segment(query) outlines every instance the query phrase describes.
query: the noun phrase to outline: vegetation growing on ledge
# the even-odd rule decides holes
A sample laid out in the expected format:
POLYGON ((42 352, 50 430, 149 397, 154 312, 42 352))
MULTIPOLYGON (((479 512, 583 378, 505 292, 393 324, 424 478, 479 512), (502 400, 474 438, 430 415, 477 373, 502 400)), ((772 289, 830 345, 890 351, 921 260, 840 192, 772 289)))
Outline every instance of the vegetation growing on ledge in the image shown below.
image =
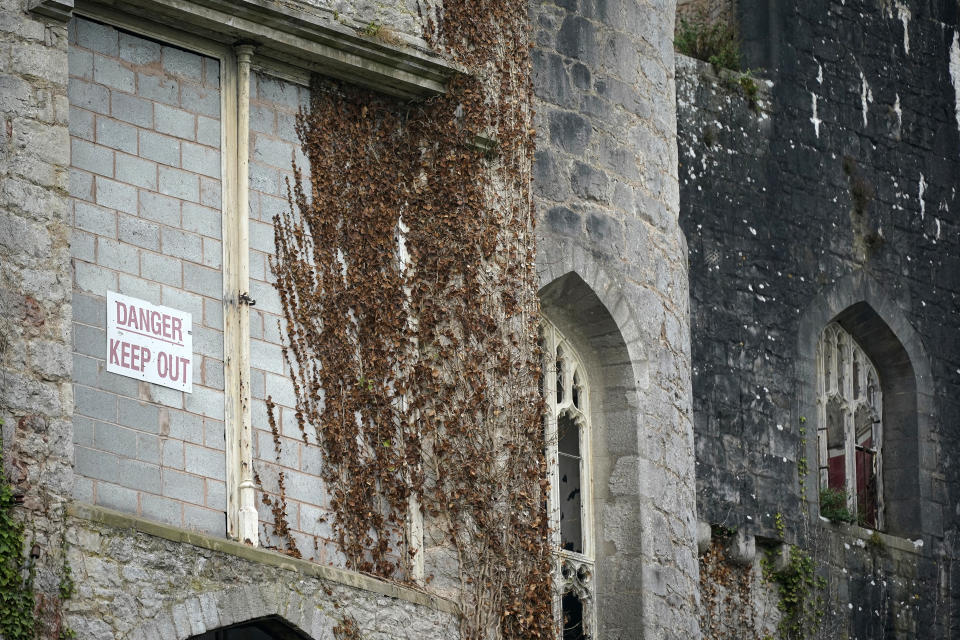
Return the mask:
POLYGON ((708 62, 716 67, 737 71, 741 71, 740 40, 739 34, 735 26, 722 21, 712 22, 702 15, 693 20, 679 19, 675 34, 674 44, 677 51, 685 55, 708 62))
POLYGON ((825 518, 835 522, 852 523, 857 520, 848 508, 848 496, 846 491, 842 489, 825 488, 820 491, 820 515, 825 518))

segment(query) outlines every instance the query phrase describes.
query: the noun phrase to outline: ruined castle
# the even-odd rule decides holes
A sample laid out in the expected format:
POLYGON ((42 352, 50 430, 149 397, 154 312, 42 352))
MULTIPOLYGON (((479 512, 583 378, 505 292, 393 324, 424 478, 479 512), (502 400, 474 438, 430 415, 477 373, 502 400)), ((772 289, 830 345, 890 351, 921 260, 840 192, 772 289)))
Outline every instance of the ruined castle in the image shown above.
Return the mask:
POLYGON ((562 639, 954 638, 960 635, 960 588, 953 579, 960 530, 960 480, 953 455, 960 449, 960 265, 960 9, 955 0, 686 0, 535 0, 519 13, 509 2, 381 0, 8 0, 0 6, 0 385, 4 481, 0 483, 1 637, 155 640, 508 637, 536 599, 562 639), (421 435, 414 426, 367 438, 377 422, 349 404, 350 446, 381 465, 373 478, 356 465, 340 473, 381 500, 348 514, 393 528, 360 532, 348 550, 340 527, 354 493, 333 486, 329 448, 303 426, 335 404, 336 393, 423 425, 446 406, 470 407, 506 456, 525 442, 505 436, 501 404, 541 413, 544 435, 530 464, 544 472, 528 485, 498 487, 465 529, 450 529, 456 511, 426 501, 429 495, 468 500, 441 482, 451 465, 469 479, 470 459, 454 466, 439 427, 416 455, 390 456, 421 435), (384 359, 378 376, 357 373, 344 390, 313 383, 335 369, 335 348, 315 371, 301 336, 330 329, 329 277, 388 273, 405 315, 399 321, 371 300, 342 305, 343 349, 384 359), (428 347, 421 332, 437 309, 419 299, 418 267, 465 246, 423 250, 444 229, 474 233, 478 260, 450 282, 443 296, 495 309, 475 322, 488 342, 471 343, 457 317, 436 320, 438 342, 428 347), (466 559, 470 538, 490 535, 523 544, 552 576, 546 593, 533 562, 527 595, 490 601, 498 558, 466 559), (378 236, 347 237, 342 220, 325 231, 339 238, 334 248, 302 239, 342 204, 372 219, 392 206, 396 215, 378 236), (693 42, 712 34, 738 51, 737 70, 674 51, 679 25, 693 42), (507 336, 504 364, 471 377, 434 365, 445 358, 486 363, 491 336, 507 336), (517 401, 536 379, 511 356, 538 352, 541 405, 517 401), (519 496, 532 538, 511 538, 510 503, 519 496), (524 323, 534 307, 538 329, 501 335, 485 318, 524 323), (378 328, 418 340, 358 346, 378 328), (320 272, 329 280, 310 307, 302 298, 320 272), (323 143, 326 129, 340 127, 355 146, 323 143), (502 30, 522 12, 524 27, 507 43, 502 30), (389 490, 387 476, 409 480, 417 491, 389 490), (528 282, 533 302, 501 282, 528 282), (335 119, 308 118, 323 103, 335 119), (432 207, 447 181, 455 195, 432 207), (484 214, 473 228, 462 212, 484 214))

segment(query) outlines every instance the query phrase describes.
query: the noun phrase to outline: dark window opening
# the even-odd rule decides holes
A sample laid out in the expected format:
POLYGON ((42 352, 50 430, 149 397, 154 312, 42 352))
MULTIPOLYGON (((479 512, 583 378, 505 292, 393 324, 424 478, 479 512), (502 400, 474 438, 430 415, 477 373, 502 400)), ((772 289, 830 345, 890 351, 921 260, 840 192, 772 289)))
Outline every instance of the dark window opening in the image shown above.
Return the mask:
POLYGON ((558 432, 558 456, 560 519, 561 549, 580 553, 584 552, 582 529, 580 431, 579 426, 567 413, 559 415, 557 424, 558 432))
POLYGON ((586 640, 590 637, 585 633, 583 615, 583 604, 578 596, 571 592, 569 592, 562 597, 563 633, 562 640, 586 640))

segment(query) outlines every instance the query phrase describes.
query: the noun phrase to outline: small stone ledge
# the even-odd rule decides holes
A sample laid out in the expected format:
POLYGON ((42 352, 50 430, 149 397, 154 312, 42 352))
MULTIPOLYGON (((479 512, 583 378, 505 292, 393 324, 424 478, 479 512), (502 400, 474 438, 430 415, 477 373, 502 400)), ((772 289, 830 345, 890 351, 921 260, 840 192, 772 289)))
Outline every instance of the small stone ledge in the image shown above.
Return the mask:
POLYGON ((678 81, 686 79, 696 85, 703 81, 707 82, 726 95, 739 94, 756 111, 760 114, 770 114, 773 104, 772 100, 774 84, 771 80, 756 76, 749 71, 740 72, 724 68, 719 68, 707 62, 676 52, 675 57, 675 68, 678 81), (747 79, 752 83, 753 95, 749 94, 747 79))
POLYGON ((297 573, 309 577, 327 580, 349 587, 402 600, 448 614, 460 615, 459 607, 455 602, 411 588, 352 571, 317 564, 304 560, 290 557, 275 551, 252 547, 241 543, 175 527, 105 508, 84 503, 74 502, 67 507, 70 516, 115 528, 131 530, 174 542, 187 544, 212 551, 231 555, 249 561, 297 573))
POLYGON ((74 9, 74 0, 29 0, 28 5, 28 11, 32 13, 66 23, 70 18, 74 9))
MULTIPOLYGON (((183 30, 227 44, 246 42, 256 45, 256 56, 284 65, 302 68, 403 98, 423 97, 445 93, 447 80, 462 69, 425 48, 416 46, 399 39, 397 44, 362 35, 353 28, 320 14, 274 0, 116 0, 76 0, 77 11, 96 19, 109 20, 112 15, 142 22, 143 15, 159 24, 183 30)), ((44 0, 61 3, 73 0, 44 0)))
POLYGON ((821 526, 826 529, 855 538, 861 547, 879 540, 881 546, 898 551, 915 555, 923 555, 922 549, 924 545, 923 538, 920 538, 916 541, 851 524, 830 521, 822 516, 818 516, 821 526))

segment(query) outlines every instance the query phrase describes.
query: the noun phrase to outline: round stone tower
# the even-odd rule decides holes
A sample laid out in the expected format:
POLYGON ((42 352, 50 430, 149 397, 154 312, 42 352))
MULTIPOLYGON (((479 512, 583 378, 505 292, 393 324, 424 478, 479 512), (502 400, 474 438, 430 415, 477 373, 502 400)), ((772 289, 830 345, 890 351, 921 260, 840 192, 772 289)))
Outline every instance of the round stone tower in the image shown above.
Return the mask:
POLYGON ((686 242, 677 222, 679 209, 673 41, 675 2, 629 0, 547 0, 533 2, 534 66, 538 134, 534 181, 538 220, 538 255, 543 311, 580 356, 588 374, 591 421, 589 473, 580 488, 593 516, 584 525, 596 572, 585 601, 595 632, 606 638, 698 638, 694 456, 692 427, 686 242))

